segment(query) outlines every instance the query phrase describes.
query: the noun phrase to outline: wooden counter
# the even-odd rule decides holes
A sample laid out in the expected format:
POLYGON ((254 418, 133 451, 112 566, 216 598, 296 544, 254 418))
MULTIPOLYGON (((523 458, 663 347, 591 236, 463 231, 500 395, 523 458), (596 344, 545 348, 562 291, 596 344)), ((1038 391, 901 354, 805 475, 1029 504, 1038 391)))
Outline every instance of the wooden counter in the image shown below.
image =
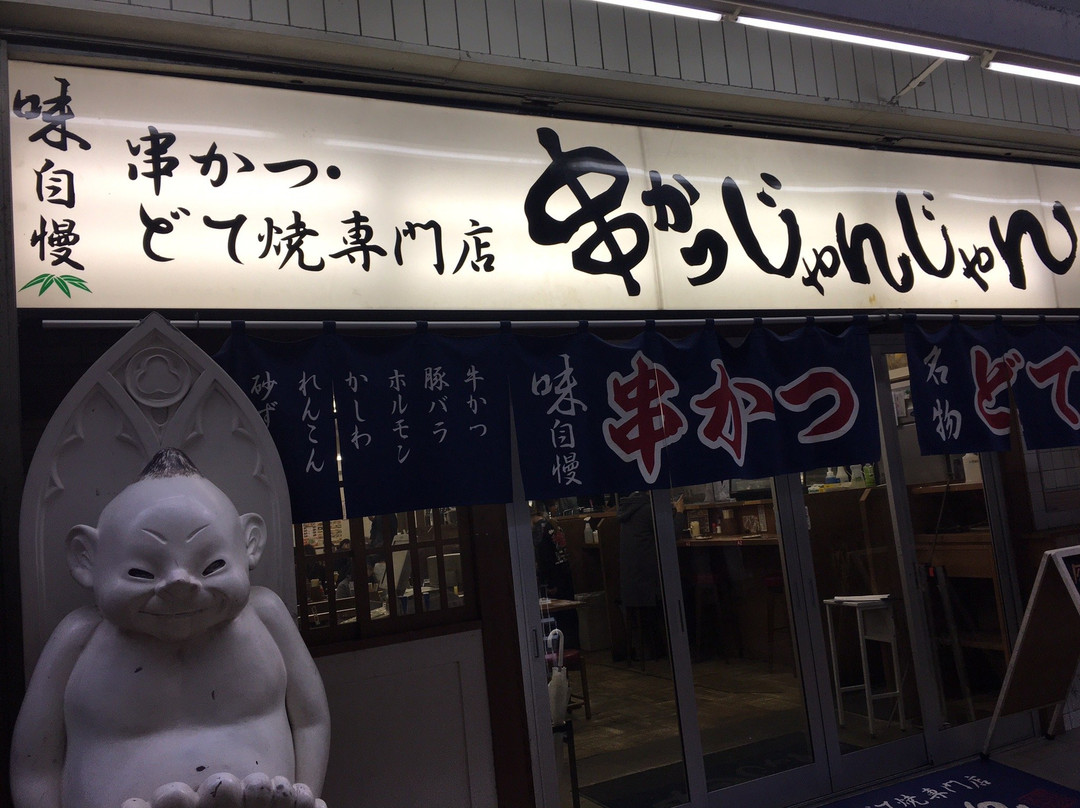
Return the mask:
POLYGON ((751 534, 719 535, 703 535, 699 537, 681 539, 676 541, 677 547, 700 548, 735 546, 766 546, 779 544, 779 537, 774 535, 766 535, 758 533, 751 534))

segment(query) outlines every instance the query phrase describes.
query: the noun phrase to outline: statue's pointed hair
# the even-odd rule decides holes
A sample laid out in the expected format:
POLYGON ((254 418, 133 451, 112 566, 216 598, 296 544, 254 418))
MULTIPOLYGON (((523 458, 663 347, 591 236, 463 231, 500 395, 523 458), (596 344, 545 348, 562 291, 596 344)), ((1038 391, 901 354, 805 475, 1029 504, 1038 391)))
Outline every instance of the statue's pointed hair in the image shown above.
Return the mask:
POLYGON ((183 451, 172 447, 167 447, 157 452, 139 475, 139 480, 187 476, 202 476, 198 469, 183 451))

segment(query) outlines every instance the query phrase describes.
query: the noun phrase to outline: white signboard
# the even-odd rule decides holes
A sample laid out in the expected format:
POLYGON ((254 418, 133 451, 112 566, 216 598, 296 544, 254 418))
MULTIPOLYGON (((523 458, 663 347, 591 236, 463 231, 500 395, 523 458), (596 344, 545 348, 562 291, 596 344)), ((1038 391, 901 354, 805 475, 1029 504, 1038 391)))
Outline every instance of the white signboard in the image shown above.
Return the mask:
POLYGON ((1049 308, 1080 306, 1075 223, 1080 219, 1080 176, 1076 170, 552 119, 15 61, 9 69, 17 299, 22 308, 375 310, 724 311, 855 309, 1049 308))

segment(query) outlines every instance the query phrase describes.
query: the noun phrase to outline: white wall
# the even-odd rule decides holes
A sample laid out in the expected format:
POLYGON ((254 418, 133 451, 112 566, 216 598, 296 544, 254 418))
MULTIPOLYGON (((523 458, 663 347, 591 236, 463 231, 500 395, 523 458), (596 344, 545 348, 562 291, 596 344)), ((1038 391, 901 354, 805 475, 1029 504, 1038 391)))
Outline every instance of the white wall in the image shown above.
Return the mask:
POLYGON ((350 653, 319 657, 316 661, 326 686, 332 718, 330 761, 323 797, 331 808, 398 808, 423 805, 444 808, 496 808, 496 789, 481 635, 478 630, 350 653))

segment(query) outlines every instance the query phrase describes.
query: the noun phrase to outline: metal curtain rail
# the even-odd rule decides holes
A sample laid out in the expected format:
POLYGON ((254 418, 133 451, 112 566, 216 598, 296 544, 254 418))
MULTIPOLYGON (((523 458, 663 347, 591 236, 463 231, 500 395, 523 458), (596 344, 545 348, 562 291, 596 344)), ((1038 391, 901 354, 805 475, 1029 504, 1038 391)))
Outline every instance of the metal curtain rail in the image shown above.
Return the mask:
MULTIPOLYGON (((642 327, 652 324, 658 327, 690 327, 710 324, 735 326, 766 325, 794 325, 802 323, 840 323, 851 322, 861 317, 873 322, 902 321, 905 316, 913 316, 916 321, 942 321, 958 318, 962 321, 992 321, 998 318, 1005 322, 1076 321, 1079 315, 1023 313, 1013 314, 928 312, 883 312, 834 315, 803 315, 752 317, 731 317, 675 319, 647 318, 628 320, 460 320, 432 321, 419 319, 386 321, 318 320, 169 320, 174 327, 186 329, 228 329, 236 322, 243 322, 248 329, 307 330, 323 329, 328 322, 343 330, 398 330, 423 327, 433 330, 500 329, 506 322, 512 328, 555 329, 572 329, 583 326, 600 328, 605 327, 619 328, 642 327)), ((142 321, 137 319, 46 319, 41 321, 42 328, 51 329, 102 328, 133 328, 142 321)))
MULTIPOLYGON (((511 328, 572 329, 585 325, 592 327, 644 327, 650 323, 659 326, 703 326, 711 322, 725 325, 782 324, 851 322, 860 315, 829 315, 817 316, 663 319, 610 320, 559 320, 457 321, 401 320, 397 321, 287 320, 169 320, 176 328, 193 328, 224 329, 231 328, 234 322, 243 322, 248 329, 290 329, 305 330, 320 329, 332 321, 337 329, 361 329, 382 330, 415 328, 422 324, 431 330, 447 329, 498 329, 508 322, 511 328)), ((49 319, 40 321, 43 328, 130 328, 139 324, 140 320, 66 320, 49 319)), ((885 320, 889 315, 870 315, 869 319, 885 320)))

